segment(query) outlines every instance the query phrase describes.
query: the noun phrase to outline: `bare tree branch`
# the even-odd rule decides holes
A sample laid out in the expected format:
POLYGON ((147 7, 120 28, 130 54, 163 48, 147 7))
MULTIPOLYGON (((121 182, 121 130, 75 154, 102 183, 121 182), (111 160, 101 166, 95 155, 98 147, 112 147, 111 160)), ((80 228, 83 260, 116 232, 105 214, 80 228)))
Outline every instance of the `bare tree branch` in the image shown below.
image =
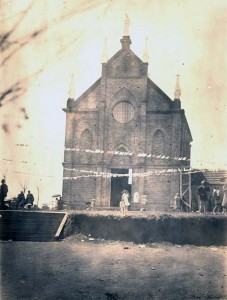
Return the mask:
MULTIPOLYGON (((15 56, 19 54, 21 50, 30 45, 38 38, 42 37, 41 43, 47 43, 51 40, 48 34, 56 26, 62 27, 62 23, 76 17, 80 14, 91 10, 98 7, 99 5, 103 5, 103 0, 87 1, 79 1, 74 5, 73 9, 67 10, 67 13, 61 13, 58 17, 48 21, 48 25, 46 24, 42 25, 38 28, 28 28, 29 33, 21 37, 21 35, 17 37, 19 26, 24 25, 25 19, 34 7, 37 1, 32 0, 27 7, 27 8, 19 13, 12 16, 17 19, 11 28, 0 34, 0 54, 2 53, 0 64, 0 67, 4 68, 4 72, 8 73, 6 68, 10 68, 11 59, 15 56)), ((77 36, 67 40, 60 48, 56 46, 55 54, 46 62, 42 64, 37 64, 36 70, 29 74, 6 86, 0 90, 0 106, 6 105, 6 104, 19 99, 26 93, 30 86, 30 82, 34 81, 34 79, 49 68, 53 64, 64 56, 67 50, 74 46, 75 42, 88 30, 86 28, 78 32, 77 36)), ((11 124, 5 123, 2 124, 2 128, 6 133, 10 133, 11 124)), ((104 11, 108 10, 110 6, 108 1, 104 7, 104 11)), ((0 21, 1 27, 4 28, 4 22, 7 18, 0 21)), ((25 119, 28 120, 29 116, 26 111, 24 115, 25 119)), ((0 5, 7 5, 6 1, 0 5)), ((17 126, 19 129, 21 126, 17 126)))
MULTIPOLYGON (((15 44, 15 42, 13 42, 9 41, 10 38, 12 34, 16 31, 17 27, 21 24, 31 8, 34 2, 34 0, 32 4, 28 6, 28 8, 20 13, 21 15, 21 17, 19 19, 13 26, 10 30, 5 33, 4 32, 1 36, 0 34, 0 51, 2 52, 6 50, 13 44, 15 44)), ((4 27, 4 23, 3 22, 7 20, 5 20, 3 18, 2 22, 4 27)))

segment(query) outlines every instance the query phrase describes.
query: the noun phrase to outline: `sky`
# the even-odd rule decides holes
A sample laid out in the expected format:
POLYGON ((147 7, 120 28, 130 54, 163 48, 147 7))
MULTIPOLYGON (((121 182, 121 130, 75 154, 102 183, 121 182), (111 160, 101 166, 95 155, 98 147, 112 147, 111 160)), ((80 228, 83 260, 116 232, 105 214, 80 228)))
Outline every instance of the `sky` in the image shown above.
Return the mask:
POLYGON ((227 0, 186 0, 182 1, 166 0, 124 0, 92 0, 56 0, 22 0, 18 1, 2 0, 0 6, 1 18, 0 22, 1 42, 0 95, 2 99, 0 109, 0 167, 1 177, 5 176, 9 187, 9 198, 17 195, 24 185, 32 192, 39 203, 49 202, 53 194, 62 194, 62 184, 64 152, 65 114, 62 110, 66 105, 69 89, 71 75, 74 74, 75 95, 76 99, 101 76, 101 66, 105 38, 107 42, 109 59, 121 48, 120 40, 123 35, 125 13, 129 16, 130 22, 129 33, 132 41, 131 50, 142 59, 145 45, 145 39, 148 38, 149 67, 149 77, 173 100, 176 77, 180 73, 181 103, 186 115, 193 139, 191 150, 191 164, 192 168, 211 169, 227 169, 227 133, 227 69, 226 62, 227 40, 227 0))

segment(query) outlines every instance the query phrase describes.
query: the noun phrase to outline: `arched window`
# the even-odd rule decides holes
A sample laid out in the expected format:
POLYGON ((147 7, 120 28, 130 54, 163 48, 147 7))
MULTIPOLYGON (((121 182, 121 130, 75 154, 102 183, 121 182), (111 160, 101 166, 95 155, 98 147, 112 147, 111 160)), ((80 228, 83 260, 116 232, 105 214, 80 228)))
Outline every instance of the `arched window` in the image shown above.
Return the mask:
MULTIPOLYGON (((91 149, 92 147, 93 142, 92 135, 90 131, 91 130, 85 129, 82 133, 80 139, 80 147, 82 150, 91 149)), ((81 163, 85 163, 85 164, 90 162, 92 158, 91 153, 81 153, 80 158, 81 163)))
POLYGON ((165 138, 164 134, 161 130, 157 130, 154 134, 153 136, 152 145, 152 154, 157 155, 165 155, 165 138))
POLYGON ((80 148, 85 150, 86 149, 91 149, 92 145, 92 135, 90 131, 91 130, 85 129, 82 133, 80 139, 80 148))

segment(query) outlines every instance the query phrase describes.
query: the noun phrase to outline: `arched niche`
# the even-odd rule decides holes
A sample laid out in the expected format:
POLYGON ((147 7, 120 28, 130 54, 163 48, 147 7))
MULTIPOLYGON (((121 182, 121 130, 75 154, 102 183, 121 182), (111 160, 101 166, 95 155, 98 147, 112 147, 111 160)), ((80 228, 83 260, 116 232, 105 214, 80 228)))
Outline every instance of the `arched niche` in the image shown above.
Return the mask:
POLYGON ((110 161, 110 167, 113 168, 113 167, 126 168, 128 169, 131 168, 132 162, 132 157, 128 155, 124 155, 121 153, 129 153, 130 151, 130 150, 127 146, 122 144, 123 145, 117 145, 119 146, 115 147, 114 151, 118 151, 120 153, 118 154, 113 155, 110 161))
POLYGON ((158 129, 153 135, 152 142, 152 154, 155 155, 165 155, 165 136, 162 130, 158 129))
POLYGON ((116 105, 116 103, 124 101, 131 103, 131 104, 136 110, 137 106, 137 103, 135 97, 127 88, 123 87, 114 94, 111 100, 110 105, 110 109, 112 109, 112 107, 116 105))
MULTIPOLYGON (((84 150, 88 149, 91 150, 92 148, 93 143, 93 139, 91 131, 89 129, 85 129, 81 134, 80 139, 80 149, 84 150)), ((91 158, 91 153, 81 153, 80 158, 81 163, 88 163, 90 162, 92 157, 91 158)))

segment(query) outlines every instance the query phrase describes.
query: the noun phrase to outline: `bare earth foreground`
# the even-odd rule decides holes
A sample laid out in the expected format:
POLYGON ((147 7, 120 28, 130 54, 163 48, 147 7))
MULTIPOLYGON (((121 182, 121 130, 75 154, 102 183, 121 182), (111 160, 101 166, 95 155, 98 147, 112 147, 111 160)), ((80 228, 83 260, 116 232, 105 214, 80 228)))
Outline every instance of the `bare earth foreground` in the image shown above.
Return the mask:
POLYGON ((227 247, 218 246, 200 247, 188 245, 178 246, 167 243, 139 245, 128 242, 108 241, 80 235, 74 235, 60 242, 0 242, 1 260, 1 300, 22 299, 60 299, 166 299, 227 299, 227 247))

